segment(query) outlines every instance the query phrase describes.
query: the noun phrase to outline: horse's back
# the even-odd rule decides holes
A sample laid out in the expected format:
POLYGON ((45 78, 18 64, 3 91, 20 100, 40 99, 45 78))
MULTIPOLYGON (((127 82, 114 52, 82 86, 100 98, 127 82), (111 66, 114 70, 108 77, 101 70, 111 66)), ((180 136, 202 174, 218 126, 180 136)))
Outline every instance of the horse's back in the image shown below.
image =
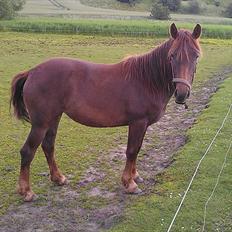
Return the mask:
POLYGON ((70 116, 74 120, 86 125, 95 126, 114 126, 127 124, 126 110, 128 97, 126 96, 129 91, 126 80, 122 78, 121 68, 119 64, 112 65, 98 64, 93 63, 80 60, 61 58, 56 58, 45 62, 37 66, 30 72, 29 77, 24 87, 24 99, 29 113, 33 117, 33 113, 36 115, 41 114, 41 118, 44 115, 51 117, 56 117, 62 114, 63 112, 70 116))

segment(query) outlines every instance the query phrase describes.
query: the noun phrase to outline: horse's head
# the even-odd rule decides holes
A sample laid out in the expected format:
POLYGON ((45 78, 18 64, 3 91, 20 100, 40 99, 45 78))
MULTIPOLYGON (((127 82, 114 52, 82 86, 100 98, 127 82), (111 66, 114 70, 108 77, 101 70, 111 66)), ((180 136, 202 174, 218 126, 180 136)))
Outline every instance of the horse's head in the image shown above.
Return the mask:
POLYGON ((173 39, 173 42, 168 54, 172 69, 173 81, 175 85, 175 90, 174 94, 176 103, 181 104, 185 104, 186 99, 190 96, 191 87, 196 69, 197 62, 199 55, 200 57, 201 51, 200 46, 198 40, 201 34, 201 27, 198 23, 192 32, 185 30, 178 30, 173 22, 170 28, 170 33, 173 39))

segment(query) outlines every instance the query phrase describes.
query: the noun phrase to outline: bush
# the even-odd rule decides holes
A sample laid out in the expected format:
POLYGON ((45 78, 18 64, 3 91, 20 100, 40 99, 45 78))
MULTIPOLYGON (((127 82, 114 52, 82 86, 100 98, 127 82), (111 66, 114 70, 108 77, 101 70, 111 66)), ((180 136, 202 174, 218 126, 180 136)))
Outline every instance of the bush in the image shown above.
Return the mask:
POLYGON ((181 11, 182 13, 193 14, 199 14, 201 12, 201 8, 199 2, 196 0, 192 0, 190 1, 189 1, 188 5, 184 6, 182 6, 181 11))
POLYGON ((170 15, 168 7, 159 2, 155 2, 152 7, 151 14, 151 18, 157 19, 164 20, 170 19, 170 15))
POLYGON ((15 16, 17 11, 21 10, 24 4, 25 4, 25 0, 0 0, 0 19, 11 19, 15 16))
POLYGON ((126 4, 133 5, 135 1, 135 0, 116 0, 123 3, 128 3, 126 4))
POLYGON ((225 11, 224 12, 224 16, 231 18, 232 18, 232 1, 231 4, 230 2, 228 6, 227 6, 225 11))
POLYGON ((181 0, 155 0, 155 2, 162 4, 164 6, 169 7, 167 8, 171 11, 174 11, 175 12, 179 10, 181 5, 181 0))
POLYGON ((181 0, 167 0, 167 5, 170 11, 171 11, 175 12, 179 10, 181 5, 181 0))
POLYGON ((220 5, 220 0, 215 0, 214 3, 215 6, 219 7, 220 5))

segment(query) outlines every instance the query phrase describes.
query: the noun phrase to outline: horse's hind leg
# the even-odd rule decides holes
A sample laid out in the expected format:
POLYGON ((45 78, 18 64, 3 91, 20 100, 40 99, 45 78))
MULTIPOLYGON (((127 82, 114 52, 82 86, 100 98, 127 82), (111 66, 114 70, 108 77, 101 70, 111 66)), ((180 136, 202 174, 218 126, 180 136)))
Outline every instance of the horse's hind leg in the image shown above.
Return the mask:
POLYGON ((34 157, 36 151, 38 147, 41 143, 44 137, 46 132, 46 128, 42 127, 34 126, 32 124, 32 127, 27 139, 24 145, 20 151, 21 157, 21 167, 18 185, 18 193, 24 196, 24 201, 29 201, 33 200, 34 193, 31 189, 29 179, 30 169, 30 165, 34 157))
POLYGON ((63 185, 67 183, 67 179, 66 178, 59 170, 56 163, 55 158, 54 150, 56 134, 57 134, 58 125, 60 120, 60 117, 59 117, 48 130, 43 140, 42 144, 42 148, 44 152, 49 166, 51 178, 51 180, 59 185, 63 185))

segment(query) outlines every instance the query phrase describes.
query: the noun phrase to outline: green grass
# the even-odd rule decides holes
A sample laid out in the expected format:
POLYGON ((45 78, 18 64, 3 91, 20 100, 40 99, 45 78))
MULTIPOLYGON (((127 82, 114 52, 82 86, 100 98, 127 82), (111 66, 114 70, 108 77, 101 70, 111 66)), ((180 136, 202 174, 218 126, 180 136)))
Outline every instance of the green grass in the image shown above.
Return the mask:
MULTIPOLYGON (((160 38, 105 37, 97 36, 67 35, 12 33, 0 33, 0 47, 1 51, 0 58, 0 127, 0 214, 4 213, 10 205, 22 204, 22 199, 14 193, 18 176, 20 160, 19 151, 29 131, 29 126, 13 119, 9 113, 9 90, 12 77, 20 71, 30 68, 47 58, 59 56, 74 57, 103 63, 115 62, 130 54, 141 53, 149 50, 156 44, 161 42, 160 38)), ((179 199, 178 194, 183 192, 196 163, 199 159, 225 113, 228 102, 231 98, 230 89, 226 88, 231 85, 231 78, 225 84, 217 98, 217 104, 213 101, 210 108, 199 118, 198 123, 188 134, 189 142, 179 154, 174 165, 158 178, 160 184, 154 189, 161 194, 147 197, 132 198, 131 203, 126 210, 124 219, 113 231, 161 231, 166 228, 175 210, 179 199), (174 198, 169 198, 171 192, 174 198), (227 93, 227 98, 222 96, 227 93), (199 145, 199 139, 203 142, 199 145)), ((119 138, 121 143, 126 143, 126 128, 96 129, 82 126, 63 116, 59 129, 56 148, 58 163, 64 173, 72 175, 71 180, 71 186, 75 189, 76 182, 81 178, 88 167, 95 164, 96 159, 101 155, 105 155, 109 149, 115 147, 119 138)), ((232 64, 231 49, 231 40, 202 39, 204 56, 199 65, 197 77, 194 84, 196 88, 224 66, 232 64)), ((34 191, 46 199, 47 191, 52 192, 56 190, 47 178, 38 174, 49 171, 43 153, 39 150, 33 162, 31 178, 34 191)), ((215 163, 220 164, 222 157, 218 152, 225 152, 227 141, 224 136, 228 134, 231 129, 230 124, 226 124, 226 128, 220 136, 221 140, 217 140, 217 145, 221 150, 214 149, 214 161, 206 160, 213 169, 202 169, 201 173, 205 170, 215 176, 217 172, 212 173, 216 168, 215 163)), ((218 217, 218 224, 224 218, 228 218, 227 211, 231 204, 224 207, 230 191, 229 178, 227 177, 223 182, 221 201, 222 216, 218 217)), ((198 191, 193 191, 194 196, 189 199, 186 204, 191 206, 193 213, 192 217, 194 229, 197 225, 199 206, 203 204, 199 200, 198 191), (193 199, 196 195, 196 204, 192 204, 189 200, 193 199)), ((84 190, 79 199, 85 201, 82 206, 86 208, 100 207, 106 203, 101 198, 99 202, 94 198, 90 198, 86 201, 84 190)), ((120 171, 105 179, 103 184, 110 189, 115 189, 120 182, 120 171)), ((204 178, 204 184, 206 188, 201 187, 205 200, 213 179, 204 178)), ((189 217, 187 210, 177 221, 177 228, 182 228, 181 217, 189 217)), ((105 171, 110 173, 110 166, 100 167, 105 171)), ((202 179, 199 179, 194 189, 198 189, 202 179)), ((209 222, 214 218, 209 215, 209 222)), ((228 166, 228 173, 232 169, 228 166)))
MULTIPOLYGON (((94 35, 98 34, 103 35, 121 35, 134 36, 149 37, 153 36, 158 37, 164 37, 168 36, 169 31, 169 27, 171 23, 166 21, 162 22, 147 20, 104 20, 78 19, 80 20, 52 18, 54 19, 46 18, 34 18, 28 19, 17 19, 9 21, 0 21, 0 31, 7 31, 28 32, 47 33, 70 34, 79 34, 94 35)), ((232 39, 232 25, 225 25, 203 24, 203 38, 211 38, 232 39)), ((195 23, 189 23, 177 22, 178 27, 192 29, 195 25, 195 23)))

